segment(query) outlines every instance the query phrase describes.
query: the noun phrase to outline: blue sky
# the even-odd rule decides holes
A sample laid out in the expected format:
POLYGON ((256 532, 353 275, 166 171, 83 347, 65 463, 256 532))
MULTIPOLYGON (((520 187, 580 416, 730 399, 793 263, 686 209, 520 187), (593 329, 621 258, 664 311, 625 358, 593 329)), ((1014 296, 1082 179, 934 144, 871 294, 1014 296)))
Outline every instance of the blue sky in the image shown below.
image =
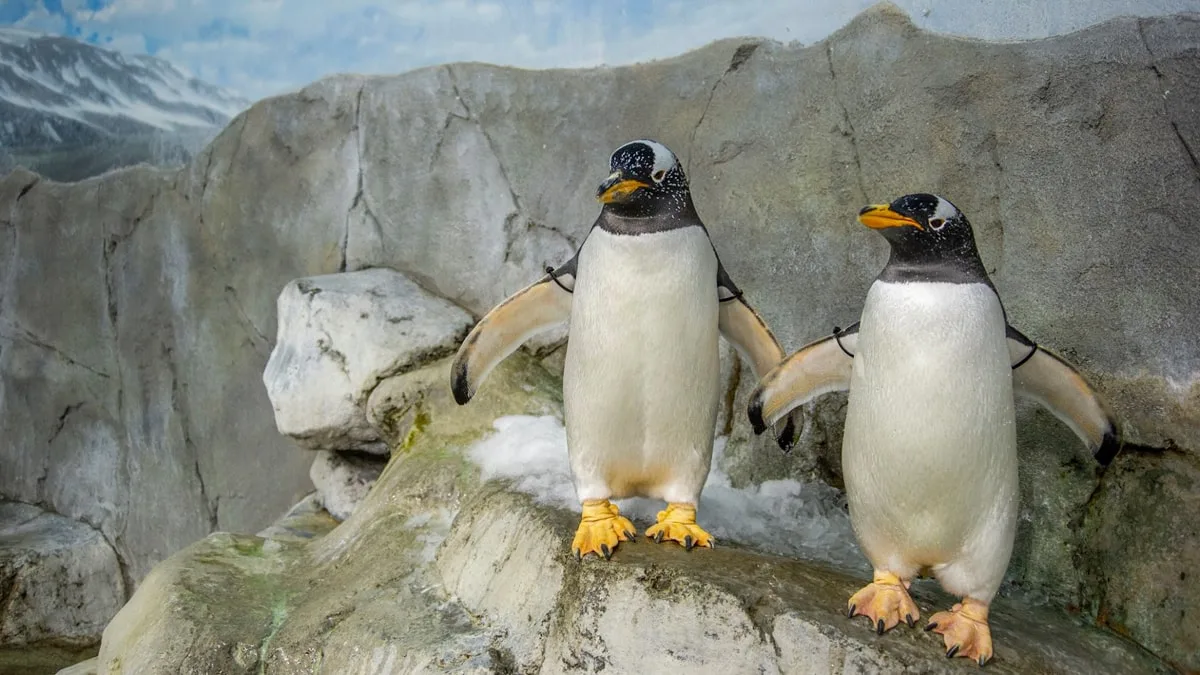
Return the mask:
MULTIPOLYGON (((253 99, 294 89, 334 72, 397 73, 424 65, 460 61, 479 61, 525 67, 575 67, 626 63, 673 56, 718 38, 747 35, 808 43, 823 38, 871 4, 869 0, 392 0, 0 0, 0 25, 70 36, 129 53, 146 53, 162 57, 203 79, 253 99)), ((1024 39, 1068 31, 1120 14, 1155 15, 1179 10, 1200 11, 1200 0, 895 0, 919 24, 936 30, 989 38, 1024 39)))

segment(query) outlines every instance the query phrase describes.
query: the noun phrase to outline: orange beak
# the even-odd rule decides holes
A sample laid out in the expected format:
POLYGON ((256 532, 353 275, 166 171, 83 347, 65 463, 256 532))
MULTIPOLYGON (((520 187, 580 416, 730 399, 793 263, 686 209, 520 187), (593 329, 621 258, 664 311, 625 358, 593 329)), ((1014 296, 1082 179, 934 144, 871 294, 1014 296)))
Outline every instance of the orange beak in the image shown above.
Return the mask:
POLYGON ((900 214, 892 210, 888 204, 865 206, 859 213, 858 218, 861 223, 873 229, 881 229, 904 226, 911 226, 923 231, 923 227, 918 222, 911 218, 900 214))

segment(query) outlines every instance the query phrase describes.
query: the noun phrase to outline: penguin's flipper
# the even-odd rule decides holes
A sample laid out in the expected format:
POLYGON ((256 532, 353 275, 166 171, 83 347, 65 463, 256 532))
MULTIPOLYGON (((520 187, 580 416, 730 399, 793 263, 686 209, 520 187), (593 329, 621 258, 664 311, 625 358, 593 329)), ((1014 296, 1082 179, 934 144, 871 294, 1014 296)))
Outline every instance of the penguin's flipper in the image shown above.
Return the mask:
POLYGON ((751 423, 756 433, 761 433, 765 428, 801 405, 825 393, 848 390, 850 382, 854 352, 857 340, 858 322, 846 329, 835 328, 834 335, 811 343, 790 356, 764 376, 750 398, 748 411, 751 423))
POLYGON ((567 321, 570 316, 575 277, 575 257, 565 265, 549 271, 544 277, 514 294, 488 312, 473 328, 460 346, 451 369, 451 388, 456 402, 461 405, 466 404, 493 368, 532 336, 567 321))
MULTIPOLYGON (((746 302, 742 294, 724 273, 723 268, 719 268, 718 298, 719 302, 719 320, 718 325, 721 335, 733 345, 740 356, 750 364, 757 380, 778 364, 785 356, 783 349, 759 314, 746 302)), ((777 430, 776 437, 777 443, 787 453, 795 443, 797 420, 790 418, 777 430)))
POLYGON ((1044 406, 1072 430, 1087 446, 1100 465, 1108 465, 1119 450, 1120 443, 1115 420, 1094 391, 1078 372, 1062 358, 1033 342, 1014 328, 1007 326, 1007 337, 1013 371, 1014 393, 1034 400, 1044 406))

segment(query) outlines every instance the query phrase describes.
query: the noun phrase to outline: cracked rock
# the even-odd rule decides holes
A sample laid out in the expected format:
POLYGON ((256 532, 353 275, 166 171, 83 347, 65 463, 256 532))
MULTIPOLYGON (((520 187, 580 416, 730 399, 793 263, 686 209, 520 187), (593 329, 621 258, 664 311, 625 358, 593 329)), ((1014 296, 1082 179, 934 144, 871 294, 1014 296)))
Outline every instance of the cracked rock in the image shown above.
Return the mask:
POLYGON ((452 353, 474 320, 466 311, 443 299, 432 296, 399 272, 381 268, 343 274, 335 274, 294 280, 286 285, 278 299, 279 325, 277 341, 263 375, 279 431, 307 448, 387 453, 387 446, 365 415, 366 399, 379 381, 452 353))

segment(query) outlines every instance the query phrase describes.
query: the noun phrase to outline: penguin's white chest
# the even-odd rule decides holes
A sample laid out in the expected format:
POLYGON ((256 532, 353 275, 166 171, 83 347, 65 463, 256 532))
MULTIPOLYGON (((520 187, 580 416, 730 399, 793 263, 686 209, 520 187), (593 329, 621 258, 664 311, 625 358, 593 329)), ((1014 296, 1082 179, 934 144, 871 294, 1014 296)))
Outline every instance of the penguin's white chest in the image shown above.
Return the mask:
POLYGON ((564 398, 569 449, 581 498, 593 491, 588 484, 602 483, 613 496, 640 495, 669 498, 681 490, 699 492, 709 468, 719 387, 718 342, 717 260, 706 233, 698 226, 638 235, 617 235, 598 228, 591 233, 580 252, 564 371, 564 398))
POLYGON ((1002 309, 996 295, 987 285, 924 282, 892 283, 877 281, 870 288, 863 311, 850 388, 843 448, 843 467, 852 516, 866 550, 902 547, 922 565, 941 563, 988 528, 1010 529, 1017 488, 1015 429, 1012 382, 1002 309))

